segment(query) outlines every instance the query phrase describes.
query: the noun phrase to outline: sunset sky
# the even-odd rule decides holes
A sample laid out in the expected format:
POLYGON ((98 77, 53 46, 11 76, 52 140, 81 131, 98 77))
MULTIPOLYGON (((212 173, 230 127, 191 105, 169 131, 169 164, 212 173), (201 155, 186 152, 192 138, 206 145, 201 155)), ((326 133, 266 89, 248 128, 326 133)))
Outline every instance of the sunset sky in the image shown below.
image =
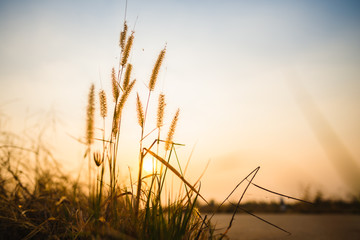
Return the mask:
MULTIPOLYGON (((302 86, 359 167, 360 161, 360 1, 306 1, 228 1, 164 1, 128 0, 126 19, 131 29, 135 29, 135 41, 130 61, 134 66, 133 77, 137 79, 136 89, 145 101, 146 89, 153 65, 160 50, 166 45, 167 51, 155 92, 165 92, 167 101, 166 122, 169 123, 176 109, 180 107, 180 117, 174 141, 187 144, 178 150, 184 164, 194 148, 187 175, 191 183, 195 182, 210 161, 208 169, 202 179, 201 191, 205 198, 223 200, 241 179, 258 166, 262 168, 255 179, 256 183, 272 190, 297 197, 303 197, 308 187, 311 191, 322 190, 326 196, 343 197, 352 191, 346 183, 313 129, 297 98, 293 85, 302 86)), ((49 143, 60 162, 70 171, 77 172, 81 163, 85 148, 71 137, 79 138, 84 136, 87 95, 90 84, 95 83, 97 89, 104 88, 111 98, 110 69, 118 64, 118 41, 124 18, 125 1, 25 1, 0 1, 0 127, 20 132, 34 127, 33 123, 46 125, 52 133, 49 143)), ((132 93, 125 109, 122 151, 121 172, 126 175, 128 165, 135 173, 137 166, 137 150, 140 133, 136 118, 135 103, 136 94, 132 93)), ((250 190, 246 198, 259 200, 278 199, 267 193, 250 190)), ((156 109, 156 98, 154 93, 153 109, 156 109)))

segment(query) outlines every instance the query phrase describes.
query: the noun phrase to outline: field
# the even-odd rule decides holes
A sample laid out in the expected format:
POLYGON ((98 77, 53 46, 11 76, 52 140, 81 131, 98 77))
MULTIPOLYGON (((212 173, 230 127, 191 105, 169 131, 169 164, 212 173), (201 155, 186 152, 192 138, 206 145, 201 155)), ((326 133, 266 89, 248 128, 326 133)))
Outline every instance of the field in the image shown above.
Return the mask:
MULTIPOLYGON (((334 240, 341 239, 354 240, 359 238, 360 234, 360 227, 359 223, 360 219, 360 215, 346 215, 340 214, 336 215, 332 214, 319 215, 309 214, 260 214, 260 216, 286 229, 291 232, 291 236, 282 232, 246 214, 238 214, 236 218, 234 225, 227 235, 232 239, 241 239, 254 240, 258 239, 269 240, 281 240, 279 239, 294 240, 310 239, 317 240, 334 240)), ((219 228, 226 226, 226 222, 232 217, 228 214, 218 214, 214 220, 219 228)))

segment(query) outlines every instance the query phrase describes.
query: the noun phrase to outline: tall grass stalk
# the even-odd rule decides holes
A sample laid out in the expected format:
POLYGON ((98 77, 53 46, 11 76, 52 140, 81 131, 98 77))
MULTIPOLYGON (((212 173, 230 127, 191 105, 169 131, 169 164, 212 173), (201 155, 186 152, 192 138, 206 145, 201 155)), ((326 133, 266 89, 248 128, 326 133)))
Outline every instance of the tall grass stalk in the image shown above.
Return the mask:
POLYGON ((156 62, 153 68, 152 74, 149 82, 148 89, 148 96, 146 104, 145 113, 143 118, 143 122, 141 126, 140 148, 139 155, 139 166, 138 179, 137 194, 135 205, 135 215, 137 215, 139 210, 141 188, 142 182, 142 173, 144 156, 143 149, 143 145, 144 131, 146 120, 149 104, 151 93, 153 91, 154 91, 158 75, 162 63, 165 56, 166 51, 165 47, 159 54, 156 62))
POLYGON ((88 100, 87 112, 86 127, 86 141, 87 147, 86 154, 88 157, 88 168, 89 188, 89 194, 91 194, 91 178, 92 180, 91 173, 91 160, 92 162, 91 155, 91 147, 94 141, 95 118, 95 88, 94 84, 92 84, 89 91, 88 100))

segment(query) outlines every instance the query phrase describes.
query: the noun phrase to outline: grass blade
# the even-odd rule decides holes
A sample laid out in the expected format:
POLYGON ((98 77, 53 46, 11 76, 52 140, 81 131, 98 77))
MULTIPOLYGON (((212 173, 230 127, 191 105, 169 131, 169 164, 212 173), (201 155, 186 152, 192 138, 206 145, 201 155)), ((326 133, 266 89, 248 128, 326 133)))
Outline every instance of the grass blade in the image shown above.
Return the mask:
POLYGON ((150 154, 158 160, 169 169, 188 186, 191 190, 197 194, 208 204, 207 200, 195 189, 195 187, 188 182, 174 167, 165 160, 150 150, 144 148, 145 152, 150 154))

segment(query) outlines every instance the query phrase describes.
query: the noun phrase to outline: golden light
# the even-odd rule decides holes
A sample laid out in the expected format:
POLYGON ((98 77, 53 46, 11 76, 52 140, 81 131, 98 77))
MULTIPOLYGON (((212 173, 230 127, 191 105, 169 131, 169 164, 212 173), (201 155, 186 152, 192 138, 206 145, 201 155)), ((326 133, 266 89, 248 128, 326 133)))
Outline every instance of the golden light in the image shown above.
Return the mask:
POLYGON ((153 166, 155 160, 150 156, 148 156, 144 158, 143 163, 143 169, 145 172, 152 173, 154 166, 154 164, 153 166))

